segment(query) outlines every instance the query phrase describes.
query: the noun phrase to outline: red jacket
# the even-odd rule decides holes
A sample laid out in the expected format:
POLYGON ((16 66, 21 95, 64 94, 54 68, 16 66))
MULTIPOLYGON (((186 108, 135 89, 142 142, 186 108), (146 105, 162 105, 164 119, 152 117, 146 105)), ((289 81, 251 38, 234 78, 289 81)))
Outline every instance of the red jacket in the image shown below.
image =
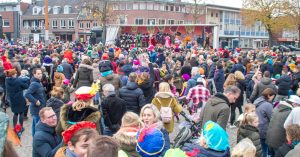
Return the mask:
POLYGON ((73 54, 71 50, 66 50, 64 53, 64 57, 62 58, 67 58, 68 59, 68 63, 73 63, 74 62, 73 59, 72 53, 73 54))

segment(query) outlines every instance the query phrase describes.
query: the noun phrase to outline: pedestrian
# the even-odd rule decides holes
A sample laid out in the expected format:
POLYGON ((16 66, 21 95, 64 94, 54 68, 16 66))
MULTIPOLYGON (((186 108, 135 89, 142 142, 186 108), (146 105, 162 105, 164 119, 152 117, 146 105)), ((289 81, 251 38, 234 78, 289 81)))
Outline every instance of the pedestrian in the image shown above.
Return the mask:
POLYGON ((70 80, 73 75, 74 71, 73 67, 68 63, 68 59, 66 58, 65 57, 62 61, 61 65, 63 69, 63 72, 62 73, 64 74, 65 78, 70 80))
POLYGON ((188 94, 189 90, 195 86, 196 86, 196 82, 199 77, 201 77, 199 70, 199 68, 197 67, 193 67, 191 71, 191 78, 187 81, 187 85, 184 95, 186 96, 188 94))
POLYGON ((281 146, 275 151, 275 156, 273 157, 284 157, 287 153, 295 148, 295 146, 299 144, 300 142, 300 126, 297 124, 292 124, 286 127, 286 135, 287 142, 285 143, 281 146))
POLYGON ((291 91, 292 79, 288 74, 288 70, 287 69, 283 69, 281 74, 282 74, 279 79, 276 80, 276 84, 278 87, 278 93, 275 98, 274 102, 278 102, 288 97, 289 91, 290 89, 291 91))
POLYGON ((75 88, 77 89, 83 86, 91 86, 94 80, 93 75, 93 67, 91 66, 92 64, 89 58, 85 58, 80 64, 78 70, 76 72, 73 84, 73 88, 75 88))
POLYGON ((57 151, 63 144, 63 142, 61 136, 55 132, 55 128, 57 124, 57 118, 55 113, 51 107, 44 107, 44 108, 40 110, 39 114, 40 120, 37 124, 36 127, 36 132, 34 136, 33 135, 32 153, 32 157, 54 157, 54 156, 57 151))
POLYGON ((72 85, 70 82, 70 80, 66 79, 64 79, 62 84, 61 87, 63 90, 63 99, 64 103, 67 103, 71 101, 70 97, 71 93, 75 91, 75 87, 74 89, 72 85))
POLYGON ((88 147, 88 149, 86 157, 116 157, 121 155, 118 155, 120 145, 116 141, 116 140, 110 137, 106 136, 100 136, 95 139, 94 140, 88 147))
POLYGON ((37 68, 33 69, 33 77, 31 78, 31 82, 29 87, 25 95, 25 97, 29 100, 30 104, 30 112, 32 116, 32 136, 34 136, 35 132, 35 126, 41 118, 37 115, 39 115, 39 111, 44 107, 46 106, 46 97, 45 90, 41 83, 42 77, 42 71, 40 68, 37 68))
POLYGON ((60 110, 63 105, 64 105, 63 98, 63 89, 60 87, 53 87, 53 88, 50 94, 51 94, 51 98, 47 100, 46 105, 47 107, 51 107, 54 111, 56 113, 57 119, 60 119, 60 110))
POLYGON ((148 63, 150 71, 149 73, 145 72, 143 72, 138 76, 138 80, 137 82, 139 87, 143 92, 145 99, 145 103, 151 103, 151 102, 154 97, 155 93, 155 89, 153 85, 155 80, 154 71, 152 63, 148 63))
POLYGON ((65 79, 65 77, 63 73, 62 74, 63 70, 63 67, 60 65, 58 65, 56 69, 56 72, 54 72, 54 79, 53 77, 54 81, 54 86, 57 87, 61 87, 62 84, 64 79, 65 79))
POLYGON ((214 74, 214 80, 217 92, 222 92, 220 93, 224 92, 224 88, 223 87, 225 80, 225 78, 223 66, 220 62, 219 64, 218 62, 217 67, 214 74))

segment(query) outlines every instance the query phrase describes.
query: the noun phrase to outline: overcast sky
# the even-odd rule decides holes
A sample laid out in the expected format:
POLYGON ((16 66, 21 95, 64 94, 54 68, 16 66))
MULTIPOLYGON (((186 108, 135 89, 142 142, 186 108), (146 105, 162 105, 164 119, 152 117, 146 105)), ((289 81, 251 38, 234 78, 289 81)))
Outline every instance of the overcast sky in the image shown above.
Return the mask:
MULTIPOLYGON (((242 0, 205 0, 205 3, 210 4, 216 4, 220 5, 233 7, 240 8, 242 7, 242 0)), ((18 0, 0 0, 0 2, 7 2, 16 1, 18 0)), ((30 0, 23 0, 21 1, 30 3, 32 1, 30 0)), ((181 0, 184 1, 189 2, 193 2, 193 0, 181 0)))

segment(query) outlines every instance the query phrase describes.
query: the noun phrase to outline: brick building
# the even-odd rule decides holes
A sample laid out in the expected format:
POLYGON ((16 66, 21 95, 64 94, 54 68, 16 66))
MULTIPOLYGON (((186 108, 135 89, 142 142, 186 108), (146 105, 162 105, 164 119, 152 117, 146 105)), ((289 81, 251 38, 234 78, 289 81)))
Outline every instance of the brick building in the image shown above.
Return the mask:
POLYGON ((2 21, 3 33, 8 40, 12 40, 11 39, 15 40, 18 38, 20 38, 20 17, 27 9, 29 5, 28 3, 18 2, 5 1, 1 3, 0 4, 0 14, 2 17, 2 21))

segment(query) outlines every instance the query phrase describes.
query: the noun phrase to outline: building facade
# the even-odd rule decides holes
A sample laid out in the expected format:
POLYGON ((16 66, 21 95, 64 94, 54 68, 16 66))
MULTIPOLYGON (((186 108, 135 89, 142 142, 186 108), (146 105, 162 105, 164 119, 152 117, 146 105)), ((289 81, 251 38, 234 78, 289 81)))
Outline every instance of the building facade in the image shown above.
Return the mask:
POLYGON ((1 3, 0 4, 0 14, 2 17, 2 25, 4 37, 8 39, 9 40, 15 40, 18 38, 20 38, 20 18, 24 11, 25 12, 26 11, 29 5, 28 3, 18 2, 5 1, 1 3))

